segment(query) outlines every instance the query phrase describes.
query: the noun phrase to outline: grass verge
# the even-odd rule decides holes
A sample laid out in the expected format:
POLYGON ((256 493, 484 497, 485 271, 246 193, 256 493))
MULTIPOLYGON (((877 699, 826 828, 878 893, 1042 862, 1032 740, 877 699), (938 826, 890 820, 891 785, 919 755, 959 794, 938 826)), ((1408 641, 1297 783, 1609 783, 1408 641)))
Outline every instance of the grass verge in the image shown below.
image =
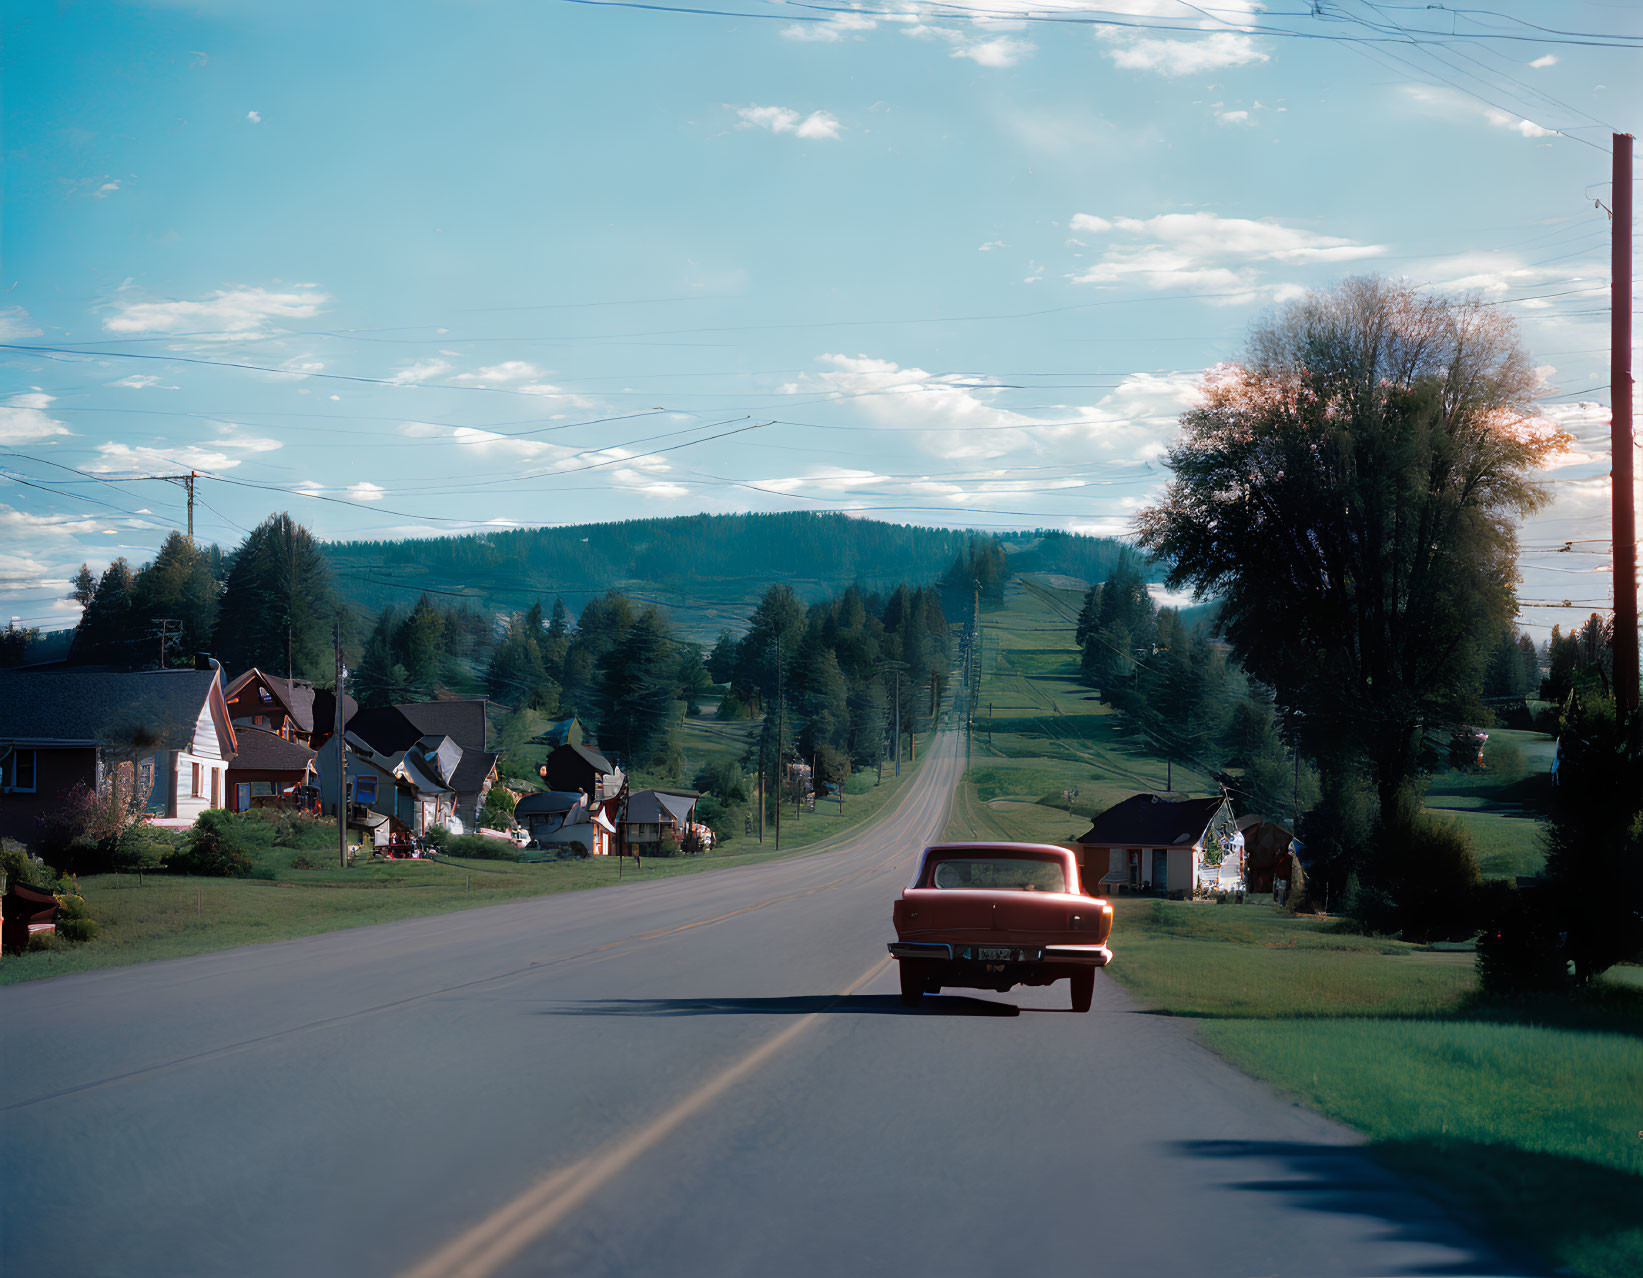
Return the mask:
POLYGON ((1434 952, 1400 942, 1339 934, 1331 921, 1292 917, 1264 903, 1243 906, 1120 900, 1111 973, 1148 1007, 1197 1020, 1201 1040, 1226 1059, 1365 1134, 1374 1152, 1401 1172, 1423 1178, 1507 1236, 1544 1254, 1564 1272, 1613 1278, 1643 1270, 1643 994, 1628 968, 1606 980, 1586 1003, 1489 1004, 1479 998, 1470 953, 1434 952))

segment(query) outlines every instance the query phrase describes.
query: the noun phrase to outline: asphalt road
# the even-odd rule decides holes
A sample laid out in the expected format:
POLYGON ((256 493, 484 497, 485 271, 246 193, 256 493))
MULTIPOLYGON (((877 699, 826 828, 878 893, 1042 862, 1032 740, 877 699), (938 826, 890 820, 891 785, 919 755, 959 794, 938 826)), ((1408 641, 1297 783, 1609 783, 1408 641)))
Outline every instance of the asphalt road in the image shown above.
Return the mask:
POLYGON ((919 850, 941 827, 958 765, 945 741, 895 815, 842 848, 785 862, 543 899, 0 989, 1 1270, 6 1275, 624 1275, 1304 1275, 1523 1273, 1367 1158, 1346 1131, 1281 1099, 1196 1046, 1185 1023, 1143 1013, 1104 975, 1090 1015, 1067 1012, 1066 984, 1003 995, 943 996, 903 1010, 885 952, 891 903, 919 850))

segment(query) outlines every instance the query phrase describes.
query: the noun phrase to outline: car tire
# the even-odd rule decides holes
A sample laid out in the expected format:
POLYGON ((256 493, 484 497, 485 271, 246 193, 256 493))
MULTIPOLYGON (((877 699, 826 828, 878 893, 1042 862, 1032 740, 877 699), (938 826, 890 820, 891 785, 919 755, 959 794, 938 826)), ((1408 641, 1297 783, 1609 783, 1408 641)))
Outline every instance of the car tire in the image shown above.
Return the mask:
POLYGON ((1091 1010, 1095 980, 1094 968, 1075 972, 1069 978, 1072 1011, 1085 1014, 1091 1010))
POLYGON ((926 977, 917 963, 903 960, 899 964, 900 992, 901 1002, 905 1005, 914 1006, 920 1003, 926 988, 926 977))

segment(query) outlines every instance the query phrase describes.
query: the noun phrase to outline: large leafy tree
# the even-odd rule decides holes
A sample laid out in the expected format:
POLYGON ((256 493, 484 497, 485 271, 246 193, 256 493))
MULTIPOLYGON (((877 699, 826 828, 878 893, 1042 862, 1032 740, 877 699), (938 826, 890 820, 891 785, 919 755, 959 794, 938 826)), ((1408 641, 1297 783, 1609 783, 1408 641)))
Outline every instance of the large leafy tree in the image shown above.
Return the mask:
POLYGON ((180 655, 184 662, 192 660, 192 654, 209 647, 219 611, 219 584, 217 573, 221 561, 216 547, 196 547, 184 534, 174 531, 167 536, 154 560, 136 573, 132 587, 132 602, 135 613, 146 620, 152 630, 158 633, 163 619, 168 622, 166 654, 169 663, 180 655))
POLYGON ((1423 733, 1470 718, 1490 646, 1514 613, 1517 519, 1544 501, 1531 471, 1562 444, 1562 435, 1536 420, 1530 398, 1537 381, 1509 316, 1474 299, 1452 299, 1379 279, 1361 278, 1297 302, 1253 331, 1244 360, 1216 371, 1168 458, 1173 478, 1161 502, 1139 515, 1140 542, 1170 565, 1168 583, 1221 599, 1221 628, 1247 672, 1274 690, 1280 710, 1300 717, 1311 753, 1340 766, 1369 766, 1383 809, 1414 770, 1423 733))
POLYGON ((295 675, 329 683, 334 676, 332 629, 338 610, 330 570, 312 534, 285 513, 273 515, 254 528, 234 554, 221 601, 214 642, 224 663, 240 671, 254 665, 282 675, 289 668, 295 675))

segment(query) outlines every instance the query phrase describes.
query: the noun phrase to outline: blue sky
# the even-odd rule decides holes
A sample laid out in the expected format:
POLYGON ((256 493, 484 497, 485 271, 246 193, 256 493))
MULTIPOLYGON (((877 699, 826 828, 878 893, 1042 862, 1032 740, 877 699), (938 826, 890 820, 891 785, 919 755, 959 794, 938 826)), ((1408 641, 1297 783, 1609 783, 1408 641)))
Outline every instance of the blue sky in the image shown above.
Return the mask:
MULTIPOLYGON (((1525 599, 1605 599, 1610 583, 1602 545, 1540 549, 1606 534, 1607 276, 1608 129, 1639 122, 1639 52, 1537 33, 1516 18, 1581 32, 1643 33, 1635 7, 1602 0, 1454 13, 1359 3, 1192 8, 1175 0, 1112 0, 1112 10, 1005 3, 980 22, 927 3, 818 9, 745 0, 734 17, 574 3, 4 3, 4 190, 0 249, 0 417, 0 499, 0 613, 51 629, 74 621, 65 581, 79 562, 143 561, 181 518, 181 491, 144 476, 201 470, 198 532, 232 546, 264 514, 286 508, 325 537, 429 535, 478 528, 746 509, 847 509, 902 522, 1120 532, 1165 478, 1158 461, 1205 368, 1236 355, 1251 320, 1299 291, 1367 270, 1484 294, 1519 316, 1554 415, 1581 441, 1551 474, 1557 499, 1526 532, 1525 599), (1408 43, 1390 24, 1472 37, 1408 43)), ((1581 614, 1526 609, 1537 628, 1581 614)))

